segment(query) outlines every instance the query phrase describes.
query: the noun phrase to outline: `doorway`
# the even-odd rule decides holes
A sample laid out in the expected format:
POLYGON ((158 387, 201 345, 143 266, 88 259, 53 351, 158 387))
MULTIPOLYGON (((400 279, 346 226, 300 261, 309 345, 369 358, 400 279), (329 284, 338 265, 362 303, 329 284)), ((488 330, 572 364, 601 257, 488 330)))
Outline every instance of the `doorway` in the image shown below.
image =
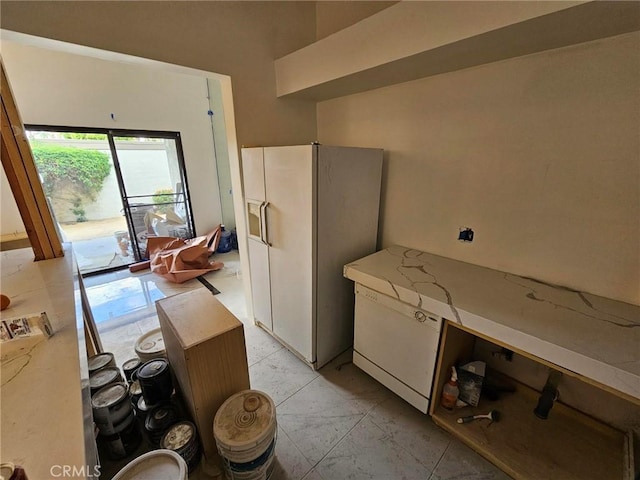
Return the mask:
POLYGON ((83 275, 119 269, 147 258, 146 243, 148 236, 169 236, 192 239, 195 231, 189 198, 180 134, 176 132, 164 132, 25 125, 26 130, 43 186, 63 240, 72 242, 80 270, 83 275))

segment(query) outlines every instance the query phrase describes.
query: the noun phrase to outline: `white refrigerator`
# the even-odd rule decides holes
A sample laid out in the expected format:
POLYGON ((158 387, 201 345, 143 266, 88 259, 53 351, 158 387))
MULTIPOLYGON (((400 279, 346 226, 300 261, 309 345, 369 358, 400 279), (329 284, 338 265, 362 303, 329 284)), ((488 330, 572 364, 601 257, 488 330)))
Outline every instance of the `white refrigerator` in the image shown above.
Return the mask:
POLYGON ((376 251, 383 154, 381 149, 338 147, 313 144, 297 146, 242 148, 243 183, 247 223, 249 258, 254 321, 268 331, 284 345, 316 370, 353 345, 353 285, 343 275, 343 265, 376 251))

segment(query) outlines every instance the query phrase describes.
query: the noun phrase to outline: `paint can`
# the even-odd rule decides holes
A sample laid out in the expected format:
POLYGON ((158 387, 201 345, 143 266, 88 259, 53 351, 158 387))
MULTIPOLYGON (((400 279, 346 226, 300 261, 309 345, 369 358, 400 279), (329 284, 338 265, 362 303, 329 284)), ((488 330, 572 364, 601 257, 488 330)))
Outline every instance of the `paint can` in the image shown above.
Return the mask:
POLYGON ((269 478, 274 468, 275 448, 277 432, 277 426, 275 406, 271 398, 264 393, 256 390, 245 390, 232 396, 225 401, 216 413, 214 420, 214 435, 219 453, 223 459, 227 477, 232 480, 263 480, 269 478))
POLYGON ((116 367, 116 362, 113 353, 108 352, 104 352, 88 358, 88 370, 90 375, 106 367, 116 367))
POLYGON ((120 424, 128 417, 133 414, 133 408, 129 400, 129 389, 127 385, 123 383, 116 383, 104 387, 92 396, 91 401, 94 421, 98 427, 101 434, 108 435, 116 433, 116 427, 120 424))
POLYGON ((143 428, 148 414, 151 408, 151 407, 147 406, 146 401, 145 403, 144 397, 140 396, 137 402, 134 406, 134 408, 136 415, 140 421, 143 428))
POLYGON ((144 362, 157 358, 166 358, 166 354, 163 336, 159 327, 146 333, 139 337, 135 344, 134 348, 137 356, 144 362))
POLYGON ((168 404, 164 405, 154 406, 147 414, 145 422, 145 430, 147 433, 150 443, 154 446, 159 446, 162 438, 166 431, 179 420, 176 408, 173 405, 168 404))
POLYGON ((190 474, 199 463, 201 455, 200 445, 194 423, 183 421, 175 424, 169 428, 163 436, 160 442, 160 448, 174 451, 180 455, 185 461, 187 465, 190 474))
POLYGON ((140 428, 138 424, 135 420, 135 416, 132 410, 131 413, 119 424, 114 426, 113 433, 107 434, 100 433, 98 436, 98 441, 105 445, 108 454, 111 459, 116 460, 124 458, 134 453, 140 444, 142 439, 140 428))
POLYGON ((124 381, 119 369, 116 367, 107 366, 95 372, 89 376, 90 391, 92 396, 105 386, 116 383, 120 383, 124 381))
POLYGON ((143 364, 137 371, 137 375, 142 391, 143 396, 147 405, 154 405, 164 403, 169 401, 173 392, 173 384, 168 361, 165 359, 154 359, 143 364))
POLYGON ((139 400, 142 396, 142 390, 138 380, 132 382, 129 386, 129 390, 130 400, 135 409, 139 400))
POLYGON ((143 363, 139 358, 133 358, 128 360, 123 363, 122 368, 126 380, 130 383, 136 379, 131 377, 143 363))
POLYGON ((114 476, 112 480, 136 480, 153 479, 176 480, 188 480, 188 471, 186 463, 176 452, 169 450, 156 450, 144 454, 138 457, 125 466, 114 476))

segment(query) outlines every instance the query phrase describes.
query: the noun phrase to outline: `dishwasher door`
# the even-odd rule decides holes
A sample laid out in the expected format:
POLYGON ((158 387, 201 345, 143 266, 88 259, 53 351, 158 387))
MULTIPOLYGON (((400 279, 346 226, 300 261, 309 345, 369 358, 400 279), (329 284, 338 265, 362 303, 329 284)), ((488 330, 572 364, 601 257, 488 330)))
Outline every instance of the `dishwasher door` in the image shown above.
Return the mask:
POLYGON ((428 400, 430 396, 437 354, 442 318, 372 290, 356 283, 354 347, 355 352, 382 370, 381 375, 370 374, 404 398, 402 393, 393 388, 394 381, 384 382, 385 373, 393 377, 428 400))

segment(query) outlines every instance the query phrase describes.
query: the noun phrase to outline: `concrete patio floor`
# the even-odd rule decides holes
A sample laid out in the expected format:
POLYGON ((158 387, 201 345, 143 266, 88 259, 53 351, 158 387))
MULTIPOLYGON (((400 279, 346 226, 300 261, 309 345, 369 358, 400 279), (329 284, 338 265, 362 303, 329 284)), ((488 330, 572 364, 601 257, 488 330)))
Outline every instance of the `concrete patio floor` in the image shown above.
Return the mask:
POLYGON ((94 272, 134 263, 135 259, 130 250, 125 256, 118 245, 116 238, 116 232, 127 232, 127 226, 125 216, 113 218, 59 225, 64 242, 72 242, 79 268, 83 274, 94 272))

